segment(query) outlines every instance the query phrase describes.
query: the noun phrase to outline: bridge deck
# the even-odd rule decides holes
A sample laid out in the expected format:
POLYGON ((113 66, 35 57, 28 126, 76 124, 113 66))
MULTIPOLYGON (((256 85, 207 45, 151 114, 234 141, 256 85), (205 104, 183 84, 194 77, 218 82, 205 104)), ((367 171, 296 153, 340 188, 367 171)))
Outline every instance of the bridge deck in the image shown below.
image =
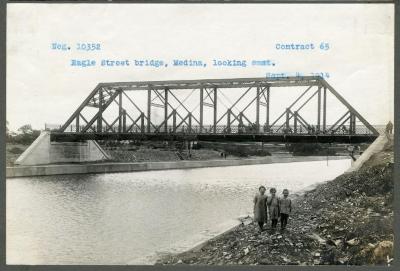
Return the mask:
POLYGON ((168 141, 173 140, 179 141, 183 140, 202 141, 231 141, 242 142, 246 141, 263 142, 312 143, 369 143, 374 141, 378 135, 368 134, 370 135, 342 135, 338 134, 334 135, 314 134, 315 135, 283 134, 212 134, 201 134, 179 133, 98 133, 85 133, 51 132, 51 141, 71 141, 94 140, 164 140, 168 141))

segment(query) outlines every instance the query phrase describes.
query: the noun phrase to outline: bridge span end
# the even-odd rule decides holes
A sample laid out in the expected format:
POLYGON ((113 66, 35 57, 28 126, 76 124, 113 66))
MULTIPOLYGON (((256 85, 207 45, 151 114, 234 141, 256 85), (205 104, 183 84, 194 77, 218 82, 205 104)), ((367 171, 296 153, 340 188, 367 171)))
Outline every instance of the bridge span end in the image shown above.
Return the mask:
POLYGON ((15 164, 20 165, 38 165, 64 163, 74 163, 91 162, 108 160, 109 158, 102 148, 93 140, 89 140, 77 142, 50 142, 50 132, 43 131, 40 135, 20 156, 16 161, 15 164))

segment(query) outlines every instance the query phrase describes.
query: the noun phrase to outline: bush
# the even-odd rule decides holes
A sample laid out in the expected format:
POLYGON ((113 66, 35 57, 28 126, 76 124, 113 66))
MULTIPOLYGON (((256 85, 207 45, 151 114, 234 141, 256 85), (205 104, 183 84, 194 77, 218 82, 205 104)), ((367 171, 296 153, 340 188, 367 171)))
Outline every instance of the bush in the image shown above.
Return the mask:
POLYGON ((23 150, 20 148, 18 147, 14 147, 9 150, 7 151, 10 153, 15 154, 19 154, 23 153, 23 150))
POLYGON ((269 156, 271 155, 268 151, 260 149, 258 149, 254 151, 253 155, 258 156, 269 156))
POLYGON ((293 143, 288 146, 288 150, 294 154, 292 155, 299 155, 297 156, 308 155, 334 155, 336 154, 335 150, 331 149, 330 149, 322 144, 314 143, 293 143))
POLYGON ((10 136, 10 138, 8 138, 8 142, 16 144, 27 145, 28 145, 32 144, 35 139, 40 135, 40 131, 38 130, 33 130, 32 133, 28 133, 20 134, 14 136, 10 136))
POLYGON ((256 156, 267 156, 271 155, 268 151, 261 149, 255 149, 255 147, 254 146, 250 146, 234 145, 227 145, 224 149, 227 154, 241 157, 256 156))

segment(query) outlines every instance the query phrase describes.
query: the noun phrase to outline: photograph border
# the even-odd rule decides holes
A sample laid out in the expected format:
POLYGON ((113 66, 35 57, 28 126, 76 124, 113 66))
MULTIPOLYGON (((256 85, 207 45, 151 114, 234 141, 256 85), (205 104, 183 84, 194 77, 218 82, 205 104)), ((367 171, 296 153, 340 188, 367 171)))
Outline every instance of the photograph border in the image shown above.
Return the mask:
POLYGON ((400 249, 398 236, 400 233, 400 222, 399 218, 400 212, 399 184, 395 181, 399 178, 400 167, 399 158, 400 147, 399 144, 400 122, 399 117, 400 111, 398 105, 400 105, 400 95, 398 90, 400 85, 400 0, 376 0, 372 1, 358 0, 342 1, 326 0, 318 1, 310 0, 306 1, 302 0, 285 0, 279 1, 275 0, 269 1, 262 0, 238 1, 222 0, 196 1, 154 1, 150 0, 146 1, 131 1, 123 0, 115 1, 111 0, 95 1, 12 1, 0 0, 0 88, 0 162, 1 166, 0 175, 0 247, 1 259, 0 270, 67 270, 82 271, 97 270, 101 271, 110 270, 197 270, 201 271, 212 270, 224 270, 228 271, 237 270, 322 270, 347 270, 350 268, 356 270, 393 270, 398 269, 400 252, 396 252, 400 249), (271 4, 275 3, 286 4, 384 4, 390 3, 395 4, 394 33, 394 125, 394 192, 394 233, 396 237, 394 239, 394 260, 390 267, 384 266, 336 266, 332 265, 322 266, 295 266, 273 265, 268 266, 234 265, 217 266, 217 265, 145 265, 35 265, 6 265, 6 167, 5 150, 6 144, 5 140, 6 120, 6 39, 7 3, 64 4, 77 4, 82 3, 87 4, 98 3, 109 4, 130 3, 135 4, 139 3, 154 4, 158 3, 178 4, 183 3, 187 4, 206 3, 240 4, 240 3, 263 4, 271 4))

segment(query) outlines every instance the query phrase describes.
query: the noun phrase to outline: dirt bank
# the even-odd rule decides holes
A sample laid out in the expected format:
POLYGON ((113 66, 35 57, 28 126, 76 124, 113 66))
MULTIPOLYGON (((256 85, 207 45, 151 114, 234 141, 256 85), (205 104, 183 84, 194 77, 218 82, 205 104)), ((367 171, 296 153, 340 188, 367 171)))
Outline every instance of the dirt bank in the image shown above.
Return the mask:
POLYGON ((111 141, 109 142, 100 142, 100 144, 105 151, 110 155, 112 161, 119 162, 171 161, 190 160, 196 161, 222 159, 220 158, 233 159, 259 157, 263 157, 272 155, 267 150, 263 150, 262 147, 254 144, 246 146, 231 144, 223 144, 204 142, 193 144, 189 152, 188 146, 182 142, 143 141, 138 142, 132 141, 123 141, 119 142, 111 141))
POLYGON ((269 229, 261 233, 257 233, 257 226, 253 223, 245 223, 233 230, 210 241, 200 249, 176 255, 168 255, 158 261, 158 264, 197 264, 234 265, 238 264, 255 265, 320 265, 331 264, 354 265, 389 265, 393 257, 393 181, 392 177, 393 167, 393 147, 391 141, 385 147, 383 151, 372 156, 359 171, 344 174, 329 182, 322 184, 300 196, 293 199, 294 209, 289 222, 288 229, 284 232, 273 232, 269 229))

